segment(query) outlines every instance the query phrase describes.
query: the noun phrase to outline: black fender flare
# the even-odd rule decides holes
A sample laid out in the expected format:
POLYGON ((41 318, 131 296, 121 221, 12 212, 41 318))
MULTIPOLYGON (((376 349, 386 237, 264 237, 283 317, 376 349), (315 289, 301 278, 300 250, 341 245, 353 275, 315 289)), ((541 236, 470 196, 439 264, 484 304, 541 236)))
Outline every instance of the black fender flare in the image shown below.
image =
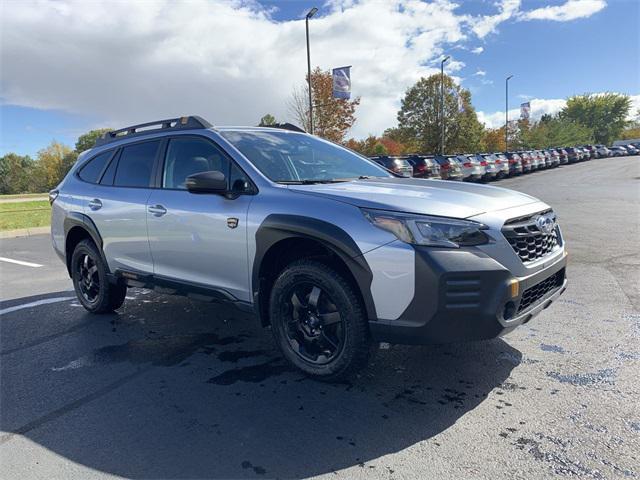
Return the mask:
POLYGON ((75 227, 79 227, 86 231, 98 248, 99 253, 106 267, 108 273, 110 273, 109 266, 103 251, 103 240, 94 222, 88 216, 78 212, 70 212, 66 217, 63 224, 65 237, 65 254, 68 271, 71 277, 70 258, 73 252, 66 252, 66 245, 69 232, 75 227))
POLYGON ((265 256, 272 246, 285 239, 292 238, 301 238, 313 240, 319 242, 341 259, 348 268, 356 283, 364 303, 365 310, 369 319, 377 319, 371 288, 373 274, 361 251, 351 236, 341 228, 329 222, 305 216, 282 214, 271 214, 265 218, 257 230, 255 235, 256 249, 252 270, 252 293, 255 310, 259 316, 261 312, 260 283, 260 269, 265 256))

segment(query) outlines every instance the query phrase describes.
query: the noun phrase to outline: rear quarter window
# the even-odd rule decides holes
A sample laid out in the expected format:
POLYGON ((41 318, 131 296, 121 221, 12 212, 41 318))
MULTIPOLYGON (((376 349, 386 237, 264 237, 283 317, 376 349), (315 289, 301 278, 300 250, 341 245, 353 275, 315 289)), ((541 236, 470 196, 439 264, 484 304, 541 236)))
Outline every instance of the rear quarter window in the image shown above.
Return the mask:
POLYGON ((113 154, 113 151, 107 151, 96 156, 89 160, 79 171, 78 175, 83 181, 91 183, 98 183, 107 164, 107 163, 113 154))

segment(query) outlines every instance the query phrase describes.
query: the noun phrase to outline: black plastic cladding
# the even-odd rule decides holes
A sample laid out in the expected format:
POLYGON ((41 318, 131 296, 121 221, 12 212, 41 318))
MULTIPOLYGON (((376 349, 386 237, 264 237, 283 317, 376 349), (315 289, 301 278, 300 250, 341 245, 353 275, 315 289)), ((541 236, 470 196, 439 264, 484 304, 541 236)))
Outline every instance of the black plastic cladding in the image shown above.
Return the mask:
POLYGON ((273 214, 266 217, 256 232, 256 252, 252 272, 252 291, 255 308, 259 316, 262 312, 262 303, 260 297, 260 267, 265 256, 271 247, 280 241, 291 238, 298 238, 318 241, 338 256, 346 265, 357 283, 369 319, 376 319, 376 313, 371 291, 371 286, 373 275, 368 265, 356 243, 346 232, 335 225, 319 220, 303 216, 279 214, 273 214))

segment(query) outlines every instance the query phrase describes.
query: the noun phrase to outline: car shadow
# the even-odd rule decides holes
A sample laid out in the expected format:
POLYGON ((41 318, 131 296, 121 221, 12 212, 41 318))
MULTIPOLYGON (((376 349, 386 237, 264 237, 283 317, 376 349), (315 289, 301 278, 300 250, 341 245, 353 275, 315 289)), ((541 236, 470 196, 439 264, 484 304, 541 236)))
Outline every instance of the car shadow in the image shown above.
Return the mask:
MULTIPOLYGON (((491 402, 491 414, 499 415, 504 405, 489 395, 493 390, 511 388, 507 378, 523 356, 501 339, 471 344, 422 347, 392 346, 378 349, 370 366, 350 383, 330 384, 312 381, 289 367, 274 348, 268 331, 258 326, 256 320, 224 306, 200 303, 135 289, 120 313, 98 317, 89 315, 69 301, 39 305, 2 315, 1 395, 2 399, 0 448, 8 448, 20 435, 73 462, 105 473, 132 478, 185 478, 308 477, 354 466, 392 470, 382 458, 437 436, 484 402, 491 402)), ((20 299, 25 304, 38 299, 20 299)))

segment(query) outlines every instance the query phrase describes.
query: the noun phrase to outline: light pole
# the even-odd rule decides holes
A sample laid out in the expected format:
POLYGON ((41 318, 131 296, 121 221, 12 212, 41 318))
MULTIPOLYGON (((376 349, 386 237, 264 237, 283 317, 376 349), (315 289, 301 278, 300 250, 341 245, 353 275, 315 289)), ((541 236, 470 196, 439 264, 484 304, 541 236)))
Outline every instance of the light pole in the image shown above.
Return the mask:
POLYGON ((450 56, 446 56, 441 62, 441 93, 440 97, 441 123, 441 135, 440 154, 444 155, 445 128, 444 111, 444 63, 449 60, 450 56))
POLYGON ((505 83, 505 151, 508 151, 508 83, 511 78, 515 75, 511 75, 506 78, 505 83))
POLYGON ((314 6, 307 14, 305 19, 306 33, 307 58, 308 74, 308 81, 309 103, 309 119, 310 133, 314 134, 313 117, 312 92, 311 77, 310 47, 309 42, 309 21, 312 16, 319 10, 314 6))

